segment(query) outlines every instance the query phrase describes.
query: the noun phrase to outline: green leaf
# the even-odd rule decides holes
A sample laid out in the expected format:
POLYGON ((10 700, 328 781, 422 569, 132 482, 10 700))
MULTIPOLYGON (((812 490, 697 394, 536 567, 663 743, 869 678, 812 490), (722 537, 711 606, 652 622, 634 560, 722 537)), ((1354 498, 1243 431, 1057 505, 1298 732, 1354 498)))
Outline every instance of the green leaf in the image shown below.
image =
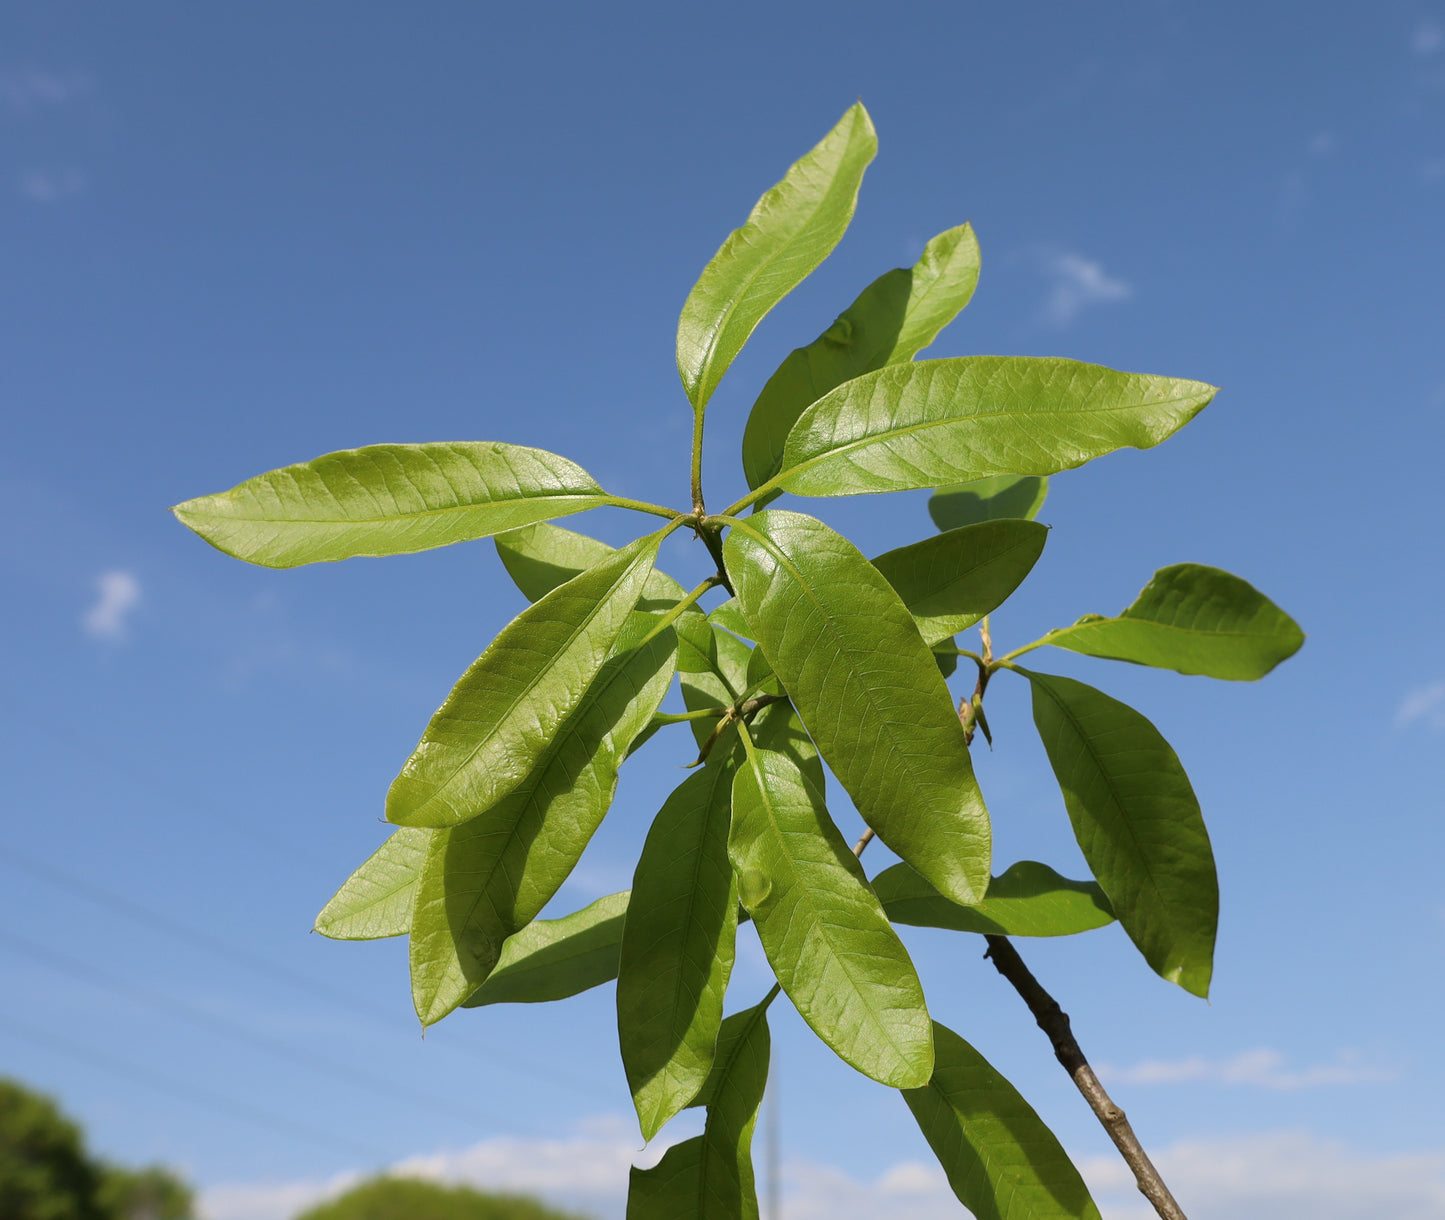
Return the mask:
POLYGON ((563 584, 518 615, 467 670, 430 722, 418 746, 391 786, 386 803, 387 819, 399 825, 452 827, 489 809, 526 779, 555 737, 561 724, 580 703, 616 644, 651 571, 660 536, 652 534, 563 584))
POLYGON ((586 907, 559 919, 535 920, 506 940, 495 968, 482 985, 462 1005, 469 1008, 498 1003, 533 1003, 560 1000, 610 981, 618 976, 618 958, 630 893, 625 891, 600 898, 586 907))
POLYGON ((945 531, 993 520, 1012 519, 1033 520, 1041 509, 1048 494, 1048 478, 1040 476, 999 475, 936 491, 930 498, 927 509, 939 529, 945 531))
POLYGON ((851 543, 811 516, 769 509, 732 524, 724 548, 725 563, 745 617, 827 762, 879 838, 957 902, 972 902, 982 897, 989 878, 990 834, 988 816, 973 771, 963 731, 938 665, 896 592, 851 543))
POLYGON ((1045 643, 1084 654, 1223 679, 1255 681, 1300 649, 1305 637, 1296 622, 1244 580, 1218 569, 1197 564, 1177 564, 1158 571, 1134 602, 1115 618, 1085 617, 1073 626, 1049 633, 1045 643))
POLYGON ((905 1088, 927 1081, 933 1064, 929 1020, 920 983, 911 961, 866 880, 860 864, 825 810, 822 796, 789 756, 754 747, 738 770, 733 789, 733 817, 729 850, 741 901, 750 914, 777 979, 806 1022, 847 1063, 881 1083, 905 1088))
MULTIPOLYGON (((541 522, 502 534, 494 539, 499 556, 512 579, 530 601, 535 601, 576 576, 616 554, 615 548, 583 534, 541 522)), ((715 659, 711 634, 702 612, 695 606, 689 607, 673 624, 678 636, 678 669, 683 672, 705 671, 712 668, 715 659)), ((654 567, 646 582, 636 608, 646 611, 669 611, 686 596, 686 591, 671 577, 654 567)))
POLYGON ((1073 679, 1021 670, 1032 684, 1034 719, 1062 791, 1078 844, 1123 927, 1155 972, 1197 996, 1207 997, 1218 912, 1217 878, 1208 836, 1195 794, 1174 751, 1145 716, 1105 694, 1073 679))
POLYGON ((749 658, 748 668, 745 676, 746 690, 753 695, 782 694, 781 685, 764 651, 760 648, 754 648, 749 658))
POLYGON ((976 905, 964 906, 948 901, 907 864, 895 864, 873 879, 872 886, 892 922, 985 934, 1043 937, 1072 935, 1113 923, 1113 911, 1102 889, 1096 882, 1067 880, 1045 864, 1020 860, 991 882, 986 897, 976 905))
POLYGON ((1212 398, 1216 389, 1202 383, 1126 373, 1064 359, 976 356, 895 365, 845 383, 808 409, 790 432, 776 486, 799 495, 832 496, 939 487, 1000 474, 1052 474, 1124 447, 1149 448, 1161 442, 1196 415, 1212 398))
POLYGON ((945 1172, 956 1197, 979 1220, 1100 1220, 1085 1184, 1054 1135, 1014 1087, 971 1046, 944 1025, 933 1024, 937 1061, 932 1080, 924 1087, 905 1090, 903 1096, 945 1172))
MULTIPOLYGON (((523 782, 498 802, 464 824, 435 834, 419 883, 410 948, 414 1003, 424 1024, 437 1022, 481 986, 498 962, 505 941, 532 922, 568 876, 610 804, 616 787, 618 768, 632 741, 646 728, 672 680, 674 640, 666 630, 643 645, 612 657, 566 720, 558 726, 523 782)), ((651 625, 648 616, 638 615, 627 631, 639 633, 651 625)))
POLYGON ((759 1214, 751 1155, 751 1140, 768 1075, 770 1044, 765 1002, 730 1016, 721 1025, 714 1068, 695 1103, 708 1105, 705 1133, 670 1148, 654 1169, 631 1169, 626 1220, 758 1220, 759 1214))
POLYGON ((727 852, 734 766, 721 760, 694 771, 668 798, 652 824, 634 875, 633 905, 623 934, 617 996, 619 1046, 645 1141, 696 1097, 712 1069, 726 986, 733 965, 738 896, 727 852))
POLYGON ((608 504, 611 499, 584 470, 567 459, 542 450, 501 443, 457 442, 411 445, 379 445, 339 452, 257 476, 226 492, 187 501, 172 510, 181 521, 222 552, 259 565, 282 568, 359 556, 380 556, 414 552, 477 538, 608 504))
POLYGON ((1028 575, 1042 552, 1048 528, 1027 520, 997 520, 956 529, 880 555, 871 562, 896 591, 915 620, 926 643, 932 646, 971 626, 999 607, 1028 575))
POLYGON ((752 640, 751 629, 743 617, 736 598, 733 597, 717 606, 708 615, 710 621, 742 638, 752 640))
POLYGON ((860 102, 851 107, 828 135, 757 202, 744 226, 731 234, 706 267, 683 307, 677 335, 677 364, 685 390, 696 411, 702 410, 724 373, 764 315, 827 257, 841 238, 853 214, 864 170, 875 155, 878 141, 870 118, 860 102))
MULTIPOLYGON (((685 705, 689 711, 700 711, 708 708, 729 707, 741 696, 746 687, 746 675, 751 649, 746 643, 718 627, 712 627, 714 664, 710 669, 683 673, 680 684, 685 705)), ((711 720, 691 721, 693 731, 700 748, 716 727, 716 722, 711 720)))
POLYGON ((342 940, 378 939, 407 934, 410 928, 418 875, 428 847, 431 830, 402 828, 395 831, 348 879, 317 916, 314 930, 330 938, 342 940))
MULTIPOLYGON (((533 602, 580 574, 617 554, 617 549, 588 535, 540 522, 497 535, 493 540, 503 565, 521 592, 533 602)), ((681 584, 655 567, 648 577, 637 608, 646 611, 667 611, 687 595, 681 584)))
POLYGON ((866 372, 913 359, 968 302, 977 284, 980 254, 971 226, 963 224, 932 239, 913 268, 891 270, 870 284, 816 341, 791 353, 765 385, 750 413, 743 440, 742 457, 749 488, 756 488, 777 473, 789 431, 805 408, 839 385, 866 372))

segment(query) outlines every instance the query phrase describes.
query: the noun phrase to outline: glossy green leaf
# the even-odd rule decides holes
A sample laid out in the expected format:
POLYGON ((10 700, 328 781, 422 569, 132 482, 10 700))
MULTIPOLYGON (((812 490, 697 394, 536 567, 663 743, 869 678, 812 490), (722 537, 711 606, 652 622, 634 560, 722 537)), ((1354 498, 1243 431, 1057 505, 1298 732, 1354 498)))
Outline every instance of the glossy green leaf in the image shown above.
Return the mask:
POLYGON ((1068 880, 1044 864, 1020 860, 991 881, 986 897, 977 905, 965 906, 950 902, 907 864, 896 864, 873 878, 872 886, 892 922, 985 934, 1045 937, 1073 935, 1113 923, 1112 908, 1097 882, 1068 880))
POLYGON ((1195 794, 1176 754, 1151 723, 1136 710, 1074 679, 1020 670, 1032 682, 1034 719, 1059 784, 1077 841, 1122 926, 1156 972, 1194 994, 1207 996, 1218 912, 1217 880, 1209 839, 1195 794))
POLYGON ((380 556, 414 552, 477 538, 604 505, 611 499, 582 468, 547 451, 502 443, 458 442, 410 445, 378 445, 335 453, 257 476, 224 493, 192 499, 172 510, 182 522, 224 553, 275 569, 362 556, 380 556))
POLYGON ((625 891, 600 898, 586 907, 559 919, 535 920, 506 940, 496 966, 483 984, 462 1005, 469 1008, 498 1003, 537 1003, 563 999, 610 981, 618 976, 619 952, 630 893, 625 891))
POLYGON ((1079 653, 1222 679, 1256 680, 1300 649, 1305 637, 1295 621, 1245 581, 1219 569, 1197 564, 1178 564, 1158 571, 1131 605, 1114 618, 1087 616, 1073 626, 1049 633, 1044 642, 1079 653))
MULTIPOLYGON (((589 536, 543 522, 501 534, 493 540, 504 566, 522 593, 533 602, 616 553, 616 549, 589 536)), ((678 636, 678 669, 684 673, 709 670, 714 662, 712 636, 702 612, 693 605, 673 623, 678 636)), ((647 579, 636 607, 641 611, 667 612, 686 596, 686 591, 671 577, 655 567, 647 579)))
POLYGON ((970 300, 979 275, 979 247, 970 225, 964 224, 934 237, 912 269, 893 269, 877 279, 812 344, 793 350, 765 385, 747 420, 742 447, 743 467, 749 486, 755 489, 778 472, 788 433, 805 408, 845 381, 887 365, 912 360, 970 300))
POLYGON ((652 534, 565 583, 519 614, 467 670, 430 722, 418 746, 391 786, 386 803, 387 819, 398 824, 439 828, 455 826, 489 809, 530 776, 572 710, 577 708, 623 632, 652 568, 659 537, 652 534))
POLYGON ((617 994, 619 1046, 644 1138, 648 1140, 698 1094, 712 1069, 726 986, 733 963, 738 897, 727 851, 734 767, 725 757, 693 772, 668 798, 652 824, 635 871, 632 908, 623 935, 617 994))
POLYGON ((733 597, 722 603, 709 613, 709 620, 744 639, 752 640, 751 630, 743 616, 736 598, 733 597))
POLYGON ((750 696, 783 694, 781 685, 763 649, 754 647, 749 658, 748 668, 745 676, 746 690, 750 696))
POLYGON ((406 934, 410 929, 417 882, 432 832, 424 829, 400 828, 394 832, 348 879, 317 916, 314 930, 330 938, 344 940, 380 939, 406 934))
MULTIPOLYGON (((712 627, 714 665, 710 670, 682 673, 680 684, 685 705, 689 711, 699 711, 707 708, 730 707, 746 690, 746 674, 751 650, 746 643, 718 627, 712 627)), ((711 720, 691 721, 694 734, 700 748, 716 727, 716 722, 711 720)))
POLYGON ((958 660, 957 646, 952 637, 948 637, 945 641, 940 641, 934 648, 933 654, 940 673, 945 679, 953 675, 957 668, 958 660))
MULTIPOLYGON (((615 555, 618 549, 585 534, 542 522, 498 534, 493 541, 504 567, 524 596, 535 602, 569 580, 615 555)), ((686 592, 680 584, 661 570, 654 568, 648 577, 637 609, 666 612, 686 596, 686 592)))
POLYGON ((724 546, 725 562, 744 614, 827 763, 881 839, 955 901, 970 902, 982 897, 989 878, 990 828, 961 725, 936 662, 896 592, 851 543, 811 516, 769 509, 732 524, 724 546))
POLYGON ((1031 571, 1042 551, 1048 532, 1045 526, 1025 520, 997 520, 952 530, 878 556, 871 561, 898 594, 913 617, 926 643, 932 646, 977 623, 1004 602, 1031 571))
POLYGON ((825 795, 825 775, 821 757, 791 703, 779 702, 762 709, 753 720, 750 729, 752 739, 759 749, 785 754, 796 764, 819 795, 825 795))
POLYGON ((824 807, 822 796, 789 756, 754 747, 739 767, 733 788, 733 818, 729 849, 740 899, 750 914, 777 979, 806 1022, 844 1061, 881 1083, 905 1088, 926 1082, 932 1069, 931 1033, 922 988, 911 961, 866 880, 861 866, 824 807))
POLYGON ((759 1220, 751 1145, 757 1114, 766 1087, 771 1048, 764 1003, 729 1016, 721 1025, 713 1070, 694 1104, 708 1106, 705 1133, 670 1148, 655 1168, 631 1170, 626 1220, 759 1220))
POLYGON ((935 1023, 934 1035, 937 1059, 933 1077, 925 1087, 905 1090, 903 1096, 940 1163, 957 1198, 979 1220, 1099 1220, 1099 1213, 1082 1179, 1054 1135, 1014 1087, 969 1044, 945 1026, 935 1023))
MULTIPOLYGON (((672 679, 675 642, 667 630, 644 645, 611 658, 564 723, 559 725, 524 781, 496 804, 465 823, 434 835, 419 885, 410 946, 414 1003, 424 1025, 438 1021, 481 986, 498 962, 506 940, 531 924, 567 877, 608 808, 616 788, 618 768, 632 741, 648 726, 672 679)), ((651 621, 639 614, 628 631, 642 631, 651 621)))
POLYGON ((1040 476, 1000 475, 936 491, 929 499, 928 508, 931 517, 939 529, 945 531, 1000 519, 1033 520, 1041 509, 1048 494, 1048 478, 1040 476))
POLYGON ((782 180, 758 201, 744 226, 733 232, 707 265, 683 307, 677 335, 677 364, 687 395, 696 410, 702 410, 726 370, 762 318, 833 250, 852 218, 863 173, 876 152, 877 141, 872 122, 861 103, 856 103, 813 150, 793 165, 782 180))
POLYGON ((977 356, 894 365, 843 384, 807 410, 790 433, 776 487, 802 495, 833 496, 939 487, 1001 474, 1052 474, 1124 447, 1149 448, 1161 442, 1199 413, 1216 391, 1204 383, 1125 373, 1064 359, 977 356))

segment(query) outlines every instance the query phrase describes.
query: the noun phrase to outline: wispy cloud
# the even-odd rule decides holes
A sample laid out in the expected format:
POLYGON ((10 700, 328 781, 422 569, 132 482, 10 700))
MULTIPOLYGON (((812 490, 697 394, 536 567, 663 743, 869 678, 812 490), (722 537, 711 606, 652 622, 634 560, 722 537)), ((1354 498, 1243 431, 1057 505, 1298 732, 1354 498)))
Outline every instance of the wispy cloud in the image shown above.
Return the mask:
MULTIPOLYGON (((1372 1156, 1306 1132, 1248 1133, 1231 1138, 1184 1141, 1154 1153, 1162 1174, 1191 1214, 1210 1220, 1270 1220, 1307 1215, 1313 1220, 1445 1220, 1445 1150, 1372 1156)), ((631 1124, 615 1118, 588 1123, 557 1139, 492 1138, 466 1149, 417 1158, 395 1165, 391 1172, 539 1195, 563 1206, 582 1207, 602 1219, 623 1220, 628 1169, 636 1160, 637 1136, 631 1124)), ((783 1203, 788 1220, 875 1220, 880 1216, 907 1216, 912 1220, 954 1220, 962 1213, 938 1165, 910 1159, 868 1180, 839 1167, 792 1159, 784 1166, 783 1203)), ((201 1192, 201 1213, 205 1220, 288 1220, 302 1208, 346 1190, 359 1176, 349 1173, 322 1181, 212 1187, 201 1192)), ((1154 1214, 1138 1200, 1132 1176, 1118 1158, 1111 1155, 1076 1159, 1106 1220, 1146 1220, 1154 1214)))
POLYGON ((39 110, 62 106, 84 96, 89 90, 89 80, 79 73, 60 73, 32 66, 0 68, 0 109, 15 115, 26 115, 39 110))
POLYGON ((1257 1049, 1224 1059, 1213 1059, 1197 1056, 1171 1061, 1145 1061, 1127 1067, 1100 1065, 1099 1075, 1109 1081, 1137 1085, 1161 1085, 1202 1082, 1285 1091, 1324 1086, 1381 1082, 1393 1078, 1390 1074, 1357 1062, 1351 1055, 1341 1055, 1333 1062, 1294 1070, 1286 1067, 1283 1055, 1271 1049, 1257 1049))
POLYGON ((1421 57, 1429 57, 1439 52, 1445 45, 1445 26, 1430 18, 1425 18, 1418 22, 1411 33, 1410 44, 1412 52, 1421 57))
POLYGON ((1043 271, 1052 283, 1043 308, 1044 320, 1055 326, 1062 327, 1070 325, 1080 312, 1087 307, 1129 299, 1134 291, 1129 284, 1106 273, 1100 263, 1074 253, 1067 253, 1046 255, 1042 261, 1043 271))
POLYGON ((1436 681, 1408 692, 1398 707, 1395 717, 1396 728, 1404 728, 1418 721, 1422 721, 1432 728, 1445 730, 1445 681, 1436 681))
POLYGON ((140 582, 131 572, 114 570, 101 574, 96 582, 98 596, 96 601, 83 615, 81 622, 86 634, 98 639, 120 641, 126 638, 128 617, 141 601, 142 593, 140 582))
POLYGON ((33 202, 45 204, 56 202, 82 193, 88 184, 87 175, 77 167, 32 167, 21 171, 16 179, 20 194, 33 202))

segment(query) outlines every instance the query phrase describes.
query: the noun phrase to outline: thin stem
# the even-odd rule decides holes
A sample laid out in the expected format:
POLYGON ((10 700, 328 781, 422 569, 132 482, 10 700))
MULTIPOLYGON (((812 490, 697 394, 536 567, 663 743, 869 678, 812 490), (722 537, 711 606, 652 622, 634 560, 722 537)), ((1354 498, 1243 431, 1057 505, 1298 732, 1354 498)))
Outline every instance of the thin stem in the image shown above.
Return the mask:
POLYGON ((702 454, 705 411, 700 407, 694 409, 694 425, 691 464, 691 493, 694 513, 700 520, 705 513, 702 485, 702 454))
POLYGON ((652 723, 660 725, 671 725, 706 719, 718 718, 727 715, 729 709, 725 707, 715 707, 690 712, 673 714, 656 712, 652 718, 652 723))
POLYGON ((758 500, 776 491, 776 478, 761 485, 724 510, 720 515, 732 517, 758 500))
POLYGON ((1029 1008, 1039 1026, 1050 1039, 1055 1055, 1101 1123, 1135 1176, 1138 1189, 1150 1202, 1161 1220, 1188 1220, 1140 1143, 1124 1113, 1111 1099, 1088 1062, 1072 1033, 1069 1019, 1057 1002, 1038 982, 1007 938, 999 935, 987 935, 988 950, 986 954, 1000 974, 1011 983, 1029 1008))
POLYGON ((991 734, 983 708, 983 699, 995 665, 992 658, 992 642, 988 616, 985 616, 979 626, 982 643, 982 654, 965 653, 961 651, 959 655, 967 655, 974 660, 978 671, 978 677, 972 698, 960 702, 959 714, 965 733, 966 744, 971 744, 977 730, 981 728, 989 745, 992 746, 991 734))
POLYGON ((622 497, 606 496, 606 506, 624 508, 659 516, 672 520, 683 518, 688 515, 677 510, 648 502, 622 497))
POLYGON ((875 836, 875 831, 870 827, 866 827, 864 833, 860 837, 854 846, 853 851, 856 857, 861 857, 862 853, 875 836))
POLYGON ((716 527, 710 527, 704 522, 700 522, 696 528, 696 532, 703 541, 715 563, 719 583, 732 595, 734 591, 725 567, 720 532, 716 527))
MULTIPOLYGON (((995 663, 1001 666, 1049 643, 1049 636, 1047 635, 1035 641, 1011 651, 1000 658, 995 663)), ((1054 634, 1050 631, 1049 635, 1054 634)))
POLYGON ((669 626, 710 589, 721 583, 717 576, 709 576, 670 609, 635 646, 640 648, 669 626))

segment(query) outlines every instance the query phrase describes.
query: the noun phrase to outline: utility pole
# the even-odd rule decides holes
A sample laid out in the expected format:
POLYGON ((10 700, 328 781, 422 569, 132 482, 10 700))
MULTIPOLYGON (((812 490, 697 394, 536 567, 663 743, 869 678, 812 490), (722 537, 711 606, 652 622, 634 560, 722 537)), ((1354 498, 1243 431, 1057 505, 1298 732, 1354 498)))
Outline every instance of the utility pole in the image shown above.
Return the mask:
POLYGON ((781 1196, 779 1113, 778 1096, 778 1073, 776 1055, 770 1065, 768 1086, 766 1092, 767 1103, 766 1112, 766 1168, 768 1211, 768 1220, 783 1220, 781 1196))

